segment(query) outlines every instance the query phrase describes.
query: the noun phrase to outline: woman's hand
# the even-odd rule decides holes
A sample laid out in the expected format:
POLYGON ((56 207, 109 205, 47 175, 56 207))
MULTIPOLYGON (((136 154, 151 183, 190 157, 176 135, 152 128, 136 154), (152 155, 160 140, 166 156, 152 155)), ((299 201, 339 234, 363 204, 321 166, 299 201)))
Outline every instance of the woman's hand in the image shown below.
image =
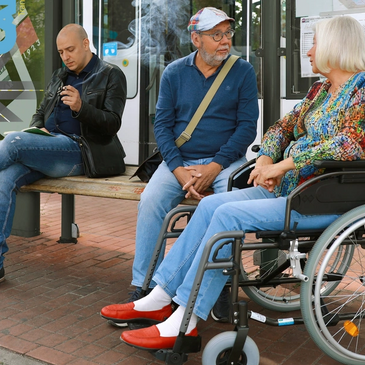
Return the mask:
POLYGON ((255 168, 251 173, 248 182, 248 184, 251 184, 253 181, 253 185, 256 187, 260 185, 256 180, 257 176, 258 178, 259 171, 259 167, 270 165, 273 165, 273 160, 269 156, 263 155, 256 160, 255 168))
MULTIPOLYGON (((279 186, 282 178, 287 171, 295 169, 295 166, 292 158, 290 157, 275 164, 271 163, 266 163, 262 160, 258 167, 258 162, 254 169, 251 173, 248 182, 249 183, 253 182, 255 186, 261 186, 271 192, 274 190, 275 186, 279 186)), ((257 162, 261 159, 261 155, 257 162)), ((267 159, 266 162, 270 162, 267 159)))

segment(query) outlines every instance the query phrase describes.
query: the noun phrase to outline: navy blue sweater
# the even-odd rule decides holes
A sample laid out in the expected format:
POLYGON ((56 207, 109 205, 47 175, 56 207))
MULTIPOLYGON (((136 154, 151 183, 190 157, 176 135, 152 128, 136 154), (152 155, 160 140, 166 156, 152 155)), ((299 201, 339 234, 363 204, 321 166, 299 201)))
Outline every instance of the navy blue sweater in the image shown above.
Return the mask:
POLYGON ((196 51, 188 56, 177 60, 168 65, 164 71, 161 79, 159 96, 156 108, 154 131, 158 147, 171 171, 183 165, 183 160, 213 157, 213 161, 226 168, 233 162, 245 155, 247 148, 254 140, 256 136, 258 113, 257 84, 254 69, 249 63, 241 59, 237 60, 221 85, 193 133, 191 139, 179 148, 176 147, 174 141, 186 127, 215 79, 222 66, 211 76, 206 78, 199 70, 194 63, 196 51))

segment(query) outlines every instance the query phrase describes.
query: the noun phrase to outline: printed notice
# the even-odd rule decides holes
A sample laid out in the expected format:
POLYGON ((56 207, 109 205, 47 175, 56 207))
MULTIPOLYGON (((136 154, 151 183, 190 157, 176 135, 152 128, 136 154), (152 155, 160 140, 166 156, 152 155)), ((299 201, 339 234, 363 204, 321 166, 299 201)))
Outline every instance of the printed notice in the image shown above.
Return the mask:
MULTIPOLYGON (((321 16, 305 17, 301 18, 301 32, 300 36, 301 52, 301 77, 314 77, 319 75, 317 74, 313 74, 311 65, 307 53, 313 45, 314 29, 314 24, 318 21, 329 18, 333 17, 329 15, 330 16, 320 17, 321 16)), ((365 13, 355 13, 351 14, 345 14, 358 20, 363 27, 365 32, 365 13)))

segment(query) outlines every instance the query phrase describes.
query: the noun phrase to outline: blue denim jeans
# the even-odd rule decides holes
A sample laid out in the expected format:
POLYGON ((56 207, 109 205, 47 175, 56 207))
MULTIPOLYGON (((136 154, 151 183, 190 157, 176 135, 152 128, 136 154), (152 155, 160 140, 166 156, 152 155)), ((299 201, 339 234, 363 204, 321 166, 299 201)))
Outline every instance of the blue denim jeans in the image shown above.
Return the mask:
MULTIPOLYGON (((136 238, 135 257, 133 265, 133 275, 132 284, 140 288, 144 281, 147 271, 163 221, 167 213, 178 205, 184 198, 186 191, 183 191, 181 186, 165 162, 162 162, 154 174, 141 195, 141 199, 138 206, 138 213, 136 231, 136 238)), ((219 193, 226 192, 229 175, 246 161, 245 156, 235 162, 225 169, 217 176, 212 185, 213 193, 219 193)), ((201 160, 192 160, 184 161, 185 166, 203 164, 207 164, 211 162, 212 158, 201 160)), ((163 246, 161 252, 156 268, 158 267, 163 258, 165 247, 163 246)), ((152 283, 151 287, 156 284, 152 283)))
MULTIPOLYGON (((260 187, 233 191, 207 197, 202 200, 186 228, 172 247, 155 274, 153 280, 169 294, 176 303, 185 307, 187 303, 203 250, 208 239, 215 234, 223 231, 240 230, 247 232, 254 232, 260 230, 283 230, 284 224, 286 198, 282 197, 277 198, 271 193, 260 187)), ((196 315, 205 320, 227 281, 227 276, 222 275, 222 268, 205 272, 194 309, 196 315)), ((325 228, 336 219, 339 215, 326 215, 316 216, 302 215, 293 211, 291 217, 291 223, 298 222, 298 229, 306 229, 325 228)), ((231 253, 231 245, 225 245, 219 252, 218 257, 229 257, 231 253)), ((215 248, 222 242, 218 241, 215 245, 215 248)))
POLYGON ((4 254, 9 250, 5 240, 10 236, 15 209, 16 192, 21 186, 31 183, 45 176, 58 177, 83 174, 83 169, 81 152, 77 142, 61 134, 54 134, 54 137, 45 136, 23 132, 16 132, 8 134, 4 140, 0 141, 0 268, 3 266, 4 254))

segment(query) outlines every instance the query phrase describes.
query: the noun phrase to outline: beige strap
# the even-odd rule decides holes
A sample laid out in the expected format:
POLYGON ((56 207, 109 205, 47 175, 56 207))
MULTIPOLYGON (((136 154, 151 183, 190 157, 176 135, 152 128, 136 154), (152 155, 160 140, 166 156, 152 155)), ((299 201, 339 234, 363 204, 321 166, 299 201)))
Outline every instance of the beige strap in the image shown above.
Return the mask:
POLYGON ((217 91, 224 79, 233 65, 239 57, 237 56, 231 55, 227 61, 224 65, 211 86, 198 108, 192 118, 187 127, 175 141, 175 143, 178 148, 182 146, 185 142, 189 141, 193 132, 217 91))

